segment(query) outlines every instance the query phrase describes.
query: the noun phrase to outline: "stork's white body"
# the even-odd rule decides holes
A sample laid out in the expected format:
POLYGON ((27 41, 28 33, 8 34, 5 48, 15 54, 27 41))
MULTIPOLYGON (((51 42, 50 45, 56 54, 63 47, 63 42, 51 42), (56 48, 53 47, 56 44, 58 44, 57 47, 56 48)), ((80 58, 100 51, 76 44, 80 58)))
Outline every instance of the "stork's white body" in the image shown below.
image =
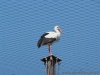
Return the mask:
POLYGON ((57 39, 53 42, 56 42, 60 40, 60 37, 61 33, 59 32, 48 32, 46 33, 50 33, 44 37, 47 38, 54 38, 57 39))

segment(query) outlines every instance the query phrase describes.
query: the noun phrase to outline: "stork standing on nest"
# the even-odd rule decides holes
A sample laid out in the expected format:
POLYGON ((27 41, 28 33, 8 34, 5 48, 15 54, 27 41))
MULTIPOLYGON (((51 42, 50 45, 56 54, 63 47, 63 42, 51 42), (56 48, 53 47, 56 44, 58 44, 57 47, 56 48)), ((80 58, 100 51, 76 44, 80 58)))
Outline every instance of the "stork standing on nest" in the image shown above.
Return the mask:
POLYGON ((60 36, 62 32, 63 33, 61 29, 60 30, 59 26, 55 26, 54 28, 55 32, 47 32, 42 35, 37 44, 38 48, 39 48, 44 45, 48 45, 49 47, 49 51, 50 55, 52 55, 51 48, 52 48, 52 44, 59 41, 60 40, 60 36))

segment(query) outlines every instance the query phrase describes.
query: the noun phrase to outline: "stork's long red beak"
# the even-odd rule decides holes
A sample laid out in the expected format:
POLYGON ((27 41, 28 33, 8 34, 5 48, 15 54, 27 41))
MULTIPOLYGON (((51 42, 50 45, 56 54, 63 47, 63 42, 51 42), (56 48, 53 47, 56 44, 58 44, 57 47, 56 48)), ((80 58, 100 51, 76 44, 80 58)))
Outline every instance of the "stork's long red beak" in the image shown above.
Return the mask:
POLYGON ((63 34, 65 33, 59 28, 58 30, 63 34))

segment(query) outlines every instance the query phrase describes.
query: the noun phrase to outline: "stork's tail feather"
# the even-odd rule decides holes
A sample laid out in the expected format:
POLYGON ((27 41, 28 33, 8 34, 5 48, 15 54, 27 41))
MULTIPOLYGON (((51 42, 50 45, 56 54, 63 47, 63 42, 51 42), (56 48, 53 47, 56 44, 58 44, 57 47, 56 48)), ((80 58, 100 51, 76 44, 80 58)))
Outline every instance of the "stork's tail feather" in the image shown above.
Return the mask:
POLYGON ((43 39, 42 38, 40 39, 39 40, 37 44, 38 48, 40 48, 42 44, 43 39))

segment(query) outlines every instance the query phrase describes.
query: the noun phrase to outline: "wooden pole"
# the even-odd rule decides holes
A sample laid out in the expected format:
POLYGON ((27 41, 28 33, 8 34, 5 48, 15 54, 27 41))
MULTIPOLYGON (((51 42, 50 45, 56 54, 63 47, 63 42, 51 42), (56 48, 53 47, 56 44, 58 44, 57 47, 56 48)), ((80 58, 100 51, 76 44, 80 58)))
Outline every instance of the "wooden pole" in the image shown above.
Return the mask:
POLYGON ((55 64, 60 62, 62 60, 57 57, 53 55, 51 55, 46 57, 45 57, 41 59, 42 63, 43 61, 46 67, 47 75, 56 75, 55 68, 55 64))

